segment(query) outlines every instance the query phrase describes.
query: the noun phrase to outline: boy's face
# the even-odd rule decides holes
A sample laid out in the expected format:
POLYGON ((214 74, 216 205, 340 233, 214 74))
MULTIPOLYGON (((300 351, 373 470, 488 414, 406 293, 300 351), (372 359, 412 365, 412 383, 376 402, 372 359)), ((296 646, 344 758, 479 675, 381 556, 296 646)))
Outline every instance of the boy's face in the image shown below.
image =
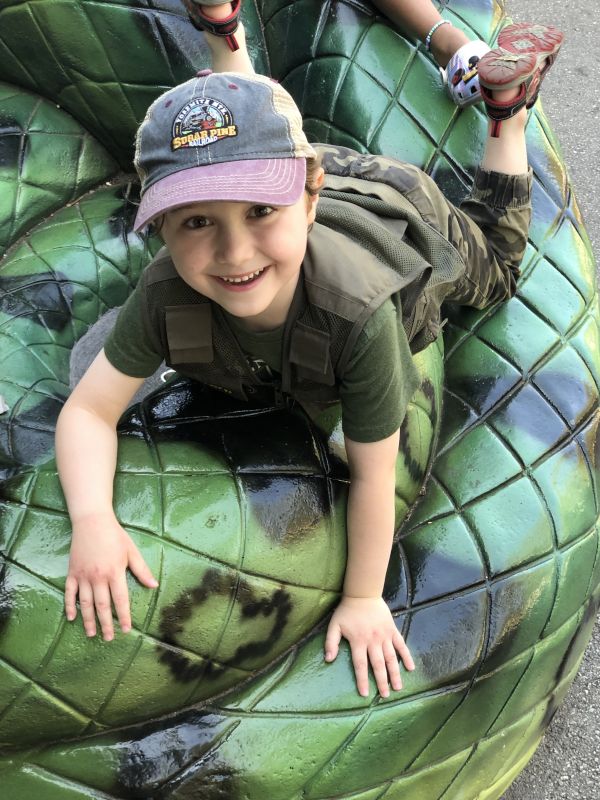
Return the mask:
POLYGON ((317 198, 309 198, 304 194, 293 206, 275 207, 242 202, 218 201, 197 203, 167 212, 161 232, 179 275, 192 287, 218 304, 231 314, 246 321, 249 327, 260 330, 272 329, 284 323, 290 306, 306 249, 308 226, 314 221, 317 198))

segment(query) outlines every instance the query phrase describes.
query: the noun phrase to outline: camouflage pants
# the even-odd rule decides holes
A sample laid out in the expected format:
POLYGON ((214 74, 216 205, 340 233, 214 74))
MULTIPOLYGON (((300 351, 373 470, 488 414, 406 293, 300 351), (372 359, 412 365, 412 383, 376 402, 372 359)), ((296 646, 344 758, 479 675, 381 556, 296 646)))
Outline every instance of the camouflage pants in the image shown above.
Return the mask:
POLYGON ((476 174, 471 194, 458 208, 449 203, 438 189, 431 198, 438 224, 442 223, 442 231, 461 256, 465 270, 454 282, 436 281, 435 269, 422 295, 417 302, 408 335, 414 353, 438 336, 441 323, 441 305, 445 302, 452 302, 481 309, 495 302, 508 299, 515 294, 520 267, 527 243, 531 212, 530 202, 532 173, 513 176, 479 169, 476 174))
POLYGON ((354 195, 354 202, 380 215, 406 219, 409 225, 404 239, 431 267, 430 277, 410 304, 404 326, 414 352, 434 339, 439 331, 440 305, 446 301, 482 308, 496 301, 507 299, 514 294, 521 261, 525 252, 531 215, 530 203, 532 174, 510 175, 478 169, 470 196, 457 207, 448 200, 432 178, 413 165, 376 155, 363 155, 339 146, 319 145, 319 149, 327 174, 335 176, 335 187, 363 193, 354 195))
POLYGON ((514 294, 520 266, 526 247, 531 214, 530 198, 532 177, 531 169, 528 174, 514 176, 478 170, 471 195, 456 210, 446 201, 446 206, 452 209, 449 228, 449 239, 458 249, 465 263, 466 272, 445 299, 467 305, 481 308, 495 301, 509 298, 514 294))

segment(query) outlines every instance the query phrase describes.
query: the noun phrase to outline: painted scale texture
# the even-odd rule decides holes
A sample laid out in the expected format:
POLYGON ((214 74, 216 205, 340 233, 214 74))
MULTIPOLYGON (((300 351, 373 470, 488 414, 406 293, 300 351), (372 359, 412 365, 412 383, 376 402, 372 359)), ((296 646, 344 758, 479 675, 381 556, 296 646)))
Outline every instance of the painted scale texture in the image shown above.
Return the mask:
MULTIPOLYGON (((496 800, 526 763, 576 674, 597 610, 600 577, 596 445, 599 373, 598 307, 591 250, 558 148, 539 106, 528 121, 528 145, 535 176, 532 230, 518 295, 507 304, 481 312, 453 310, 445 330, 445 357, 437 343, 418 358, 423 381, 403 427, 397 494, 398 536, 386 582, 386 595, 418 665, 390 699, 357 696, 347 648, 332 666, 322 660, 324 627, 340 587, 345 556, 344 515, 347 474, 336 413, 319 430, 300 413, 243 408, 220 394, 179 381, 127 412, 120 427, 116 512, 162 583, 153 593, 130 583, 135 631, 108 644, 85 640, 80 623, 68 625, 61 611, 69 544, 69 525, 52 455, 54 423, 67 393, 70 347, 104 311, 123 302, 158 244, 129 233, 137 195, 131 164, 133 133, 153 97, 208 63, 202 41, 175 0, 129 2, 88 0, 0 0, 0 249, 0 391, 11 409, 0 417, 0 777, 3 800, 82 800, 86 798, 201 798, 205 800, 326 800, 496 800)), ((465 195, 482 147, 486 122, 478 108, 460 112, 441 93, 435 68, 422 49, 390 28, 366 2, 246 1, 244 14, 257 67, 278 77, 302 105, 310 138, 409 160, 431 172, 453 201, 465 195)), ((443 14, 472 35, 492 41, 505 21, 503 6, 492 0, 449 0, 443 14)))

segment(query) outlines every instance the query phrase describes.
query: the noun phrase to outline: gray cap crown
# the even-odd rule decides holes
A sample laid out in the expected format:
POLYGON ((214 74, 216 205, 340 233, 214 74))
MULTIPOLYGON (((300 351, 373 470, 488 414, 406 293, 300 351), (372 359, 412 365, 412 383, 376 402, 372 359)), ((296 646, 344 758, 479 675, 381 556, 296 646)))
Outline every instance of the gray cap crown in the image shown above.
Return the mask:
POLYGON ((301 115, 291 96, 277 83, 263 76, 234 73, 213 73, 207 70, 192 79, 169 90, 154 101, 139 129, 136 139, 135 165, 142 182, 142 194, 155 183, 182 170, 227 162, 257 159, 314 157, 315 153, 303 133, 301 115))

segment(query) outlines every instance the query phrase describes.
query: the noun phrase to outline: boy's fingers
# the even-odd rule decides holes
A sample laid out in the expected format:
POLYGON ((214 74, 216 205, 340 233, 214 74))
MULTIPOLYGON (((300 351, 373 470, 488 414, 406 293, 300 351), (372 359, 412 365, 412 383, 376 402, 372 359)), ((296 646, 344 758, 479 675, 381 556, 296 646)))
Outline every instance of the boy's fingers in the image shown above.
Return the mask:
POLYGON ((389 682, 393 690, 398 691, 402 688, 402 683, 397 653, 391 641, 388 640, 383 643, 383 650, 387 671, 389 678, 389 682))
POLYGON ((65 584, 65 596, 64 600, 66 617, 70 621, 74 620, 76 616, 76 598, 78 586, 77 580, 73 576, 68 575, 65 584))
POLYGON ((385 659, 384 658, 381 645, 377 645, 369 649, 369 658, 379 693, 382 697, 389 697, 388 673, 385 659))
POLYGON ((128 566, 131 571, 142 584, 150 588, 154 588, 158 587, 158 582, 153 575, 137 548, 131 541, 128 550, 128 566))
POLYGON ((397 632, 393 641, 394 646, 401 658, 406 669, 410 671, 415 670, 415 664, 408 648, 401 634, 397 632))
POLYGON ((367 696, 369 692, 368 675, 368 662, 366 649, 364 647, 358 648, 352 648, 352 659, 355 673, 358 692, 362 696, 367 696))
POLYGON ((124 572, 121 575, 112 582, 110 588, 116 613, 120 624, 121 629, 125 634, 131 630, 131 620, 129 599, 126 581, 124 572))
POLYGON ((337 657, 341 638, 341 631, 339 626, 330 624, 325 641, 325 661, 332 661, 337 657))
POLYGON ((92 637, 96 635, 96 629, 94 603, 93 593, 91 585, 86 581, 80 579, 78 592, 79 598, 79 603, 85 632, 87 636, 92 637))
POLYGON ((111 641, 114 637, 111 602, 110 592, 107 583, 102 583, 94 584, 93 589, 95 610, 101 627, 103 637, 105 641, 111 641))

